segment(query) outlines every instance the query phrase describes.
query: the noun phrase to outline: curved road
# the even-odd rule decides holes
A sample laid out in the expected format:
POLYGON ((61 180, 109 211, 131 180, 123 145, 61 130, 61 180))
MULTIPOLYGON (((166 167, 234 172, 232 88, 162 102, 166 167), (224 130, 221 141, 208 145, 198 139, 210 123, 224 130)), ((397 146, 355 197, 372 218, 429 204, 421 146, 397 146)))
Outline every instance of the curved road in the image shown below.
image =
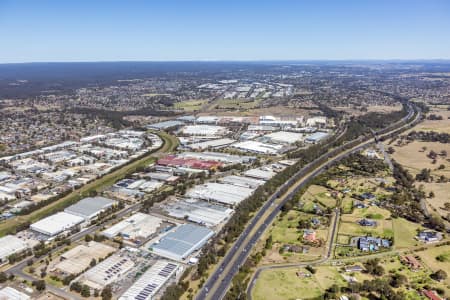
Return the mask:
MULTIPOLYGON (((345 144, 329 152, 324 154, 312 162, 308 164, 285 183, 272 195, 268 199, 251 220, 234 244, 228 251, 220 264, 213 272, 199 292, 196 297, 197 300, 209 299, 216 300, 221 300, 225 295, 231 283, 234 276, 245 262, 253 247, 260 238, 262 234, 271 223, 279 212, 284 203, 296 194, 298 190, 306 186, 310 180, 318 175, 331 165, 350 154, 361 150, 374 142, 374 138, 364 141, 363 136, 355 140, 360 143, 347 151, 345 144), (329 160, 316 167, 314 166, 325 158, 329 160)), ((384 136, 395 133, 404 129, 419 120, 421 111, 417 110, 417 114, 414 120, 410 121, 414 114, 414 109, 412 105, 408 103, 409 114, 402 119, 389 127, 397 126, 402 123, 407 123, 399 127, 386 132, 386 128, 376 133, 384 136)), ((335 219, 333 227, 333 235, 336 229, 336 226, 339 215, 335 212, 335 219)), ((331 255, 332 248, 330 243, 326 259, 331 255)))

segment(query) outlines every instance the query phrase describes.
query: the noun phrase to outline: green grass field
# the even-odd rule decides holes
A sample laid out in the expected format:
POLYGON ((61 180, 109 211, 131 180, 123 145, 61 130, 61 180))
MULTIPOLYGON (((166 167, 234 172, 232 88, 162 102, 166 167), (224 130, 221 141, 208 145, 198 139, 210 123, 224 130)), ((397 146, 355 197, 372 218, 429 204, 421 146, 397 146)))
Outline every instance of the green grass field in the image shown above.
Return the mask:
POLYGON ((414 223, 402 218, 393 219, 394 239, 394 246, 396 249, 407 248, 419 244, 415 238, 417 234, 417 229, 421 227, 420 224, 414 223))
POLYGON ((300 244, 298 239, 300 235, 300 231, 296 228, 300 219, 303 218, 301 213, 295 210, 290 210, 285 216, 280 219, 277 219, 270 231, 274 242, 281 243, 300 244))
MULTIPOLYGON (((0 236, 15 232, 15 228, 19 225, 28 222, 34 222, 54 213, 59 211, 83 198, 88 196, 91 191, 99 191, 123 178, 128 174, 134 173, 136 169, 142 166, 146 166, 156 160, 152 153, 151 153, 141 158, 126 165, 117 170, 102 177, 74 191, 68 195, 50 204, 27 215, 17 217, 6 220, 0 224, 0 236)), ((170 152, 176 149, 179 141, 174 137, 162 132, 157 132, 164 141, 163 146, 156 152, 170 152)))
POLYGON ((179 110, 183 110, 187 112, 191 112, 199 110, 209 101, 201 99, 196 100, 194 99, 195 100, 190 100, 179 102, 174 103, 174 109, 179 110))
POLYGON ((256 300, 264 300, 268 299, 275 300, 306 299, 320 296, 328 288, 335 283, 340 286, 344 286, 345 282, 336 269, 332 267, 321 266, 317 268, 317 272, 309 278, 301 278, 296 275, 296 272, 309 272, 302 268, 291 268, 276 270, 266 270, 261 273, 252 292, 252 298, 256 300))
POLYGON ((353 207, 353 203, 354 199, 350 197, 345 197, 342 201, 341 203, 342 211, 345 214, 351 214, 352 212, 353 207))

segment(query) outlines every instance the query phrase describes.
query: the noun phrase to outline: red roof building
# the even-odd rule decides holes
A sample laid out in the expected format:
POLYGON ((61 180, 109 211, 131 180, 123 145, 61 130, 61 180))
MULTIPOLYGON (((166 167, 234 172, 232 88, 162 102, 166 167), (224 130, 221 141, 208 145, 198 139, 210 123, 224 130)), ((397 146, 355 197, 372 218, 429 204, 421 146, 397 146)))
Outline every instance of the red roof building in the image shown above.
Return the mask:
POLYGON ((219 168, 222 164, 221 162, 210 160, 202 160, 191 158, 181 158, 174 155, 169 155, 165 157, 158 160, 158 164, 163 166, 176 167, 185 167, 197 169, 207 170, 211 170, 219 168))
POLYGON ((424 296, 431 300, 442 300, 442 298, 437 295, 434 291, 428 290, 423 290, 422 293, 424 296))

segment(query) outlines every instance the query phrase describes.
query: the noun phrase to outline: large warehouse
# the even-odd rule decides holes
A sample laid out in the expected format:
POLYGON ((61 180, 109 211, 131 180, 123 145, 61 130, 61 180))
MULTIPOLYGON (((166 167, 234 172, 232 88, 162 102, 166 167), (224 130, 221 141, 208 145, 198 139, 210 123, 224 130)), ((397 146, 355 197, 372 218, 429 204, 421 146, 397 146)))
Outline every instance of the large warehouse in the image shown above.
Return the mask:
POLYGON ((186 135, 190 135, 209 136, 220 136, 224 135, 228 133, 228 129, 224 127, 220 126, 210 125, 189 125, 182 128, 182 133, 186 135))
POLYGON ((110 254, 115 252, 116 248, 93 241, 92 241, 85 245, 79 245, 72 249, 64 253, 60 257, 60 261, 55 265, 54 269, 66 275, 74 275, 78 274, 87 269, 90 265, 92 259, 98 260, 104 258, 110 254))
POLYGON ((283 131, 277 131, 279 132, 274 132, 263 136, 263 140, 264 139, 273 143, 282 144, 290 144, 298 142, 303 140, 303 134, 299 133, 283 131))
POLYGON ((103 231, 102 234, 108 238, 112 238, 118 235, 120 235, 125 239, 134 241, 139 243, 143 240, 149 238, 152 234, 156 233, 158 229, 162 224, 163 220, 157 217, 150 215, 142 213, 137 213, 122 221, 103 231))
POLYGON ((63 212, 59 212, 59 213, 52 215, 37 222, 31 225, 30 228, 35 231, 50 237, 53 237, 80 224, 84 222, 84 218, 69 213, 63 212))
POLYGON ((137 299, 142 300, 148 300, 153 299, 156 294, 165 283, 174 275, 175 275, 180 265, 176 263, 163 260, 158 261, 152 266, 118 299, 121 300, 133 300, 137 299))
POLYGON ((254 189, 245 187, 219 183, 208 182, 202 185, 197 185, 190 189, 186 193, 186 197, 216 202, 232 206, 236 205, 251 195, 254 191, 254 189))
POLYGON ((185 219, 186 218, 190 221, 209 226, 215 226, 227 220, 232 214, 234 212, 233 209, 199 200, 189 199, 184 199, 186 200, 181 200, 165 205, 165 210, 168 214, 170 216, 181 219, 185 219))
POLYGON ((63 211, 83 218, 86 220, 90 220, 94 218, 102 212, 115 205, 116 201, 107 198, 101 197, 89 197, 81 200, 75 204, 68 207, 63 211))
POLYGON ((273 144, 264 143, 256 141, 249 140, 247 141, 239 142, 231 145, 231 148, 232 147, 239 150, 247 152, 264 154, 273 155, 280 153, 283 149, 284 147, 283 145, 275 144, 277 145, 273 144))
POLYGON ((0 264, 2 264, 8 261, 8 257, 13 254, 21 252, 27 249, 28 248, 28 244, 24 241, 12 235, 8 235, 1 238, 0 239, 0 264))
POLYGON ((82 283, 87 285, 91 288, 101 290, 108 285, 113 283, 116 281, 129 271, 135 266, 134 262, 128 257, 116 254, 109 257, 103 261, 99 263, 81 275, 80 280, 82 283))
POLYGON ((195 251, 200 249, 214 234, 213 231, 205 227, 189 224, 184 224, 177 227, 161 238, 158 242, 151 245, 150 250, 154 253, 163 257, 167 257, 167 258, 180 261, 186 258, 195 251))
POLYGON ((224 177, 220 179, 221 182, 238 186, 246 187, 250 188, 255 189, 261 185, 263 185, 266 181, 247 177, 242 176, 230 175, 224 177))

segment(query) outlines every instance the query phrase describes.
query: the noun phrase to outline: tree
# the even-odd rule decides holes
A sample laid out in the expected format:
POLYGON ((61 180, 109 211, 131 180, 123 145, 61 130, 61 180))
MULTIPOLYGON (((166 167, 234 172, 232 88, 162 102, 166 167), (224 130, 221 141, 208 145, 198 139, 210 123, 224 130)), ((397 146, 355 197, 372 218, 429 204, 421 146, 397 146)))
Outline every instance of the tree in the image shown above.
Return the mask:
POLYGON ((85 285, 83 285, 81 290, 81 294, 80 292, 81 296, 88 298, 86 297, 90 297, 90 290, 89 286, 85 285))
POLYGON ((95 258, 93 258, 90 263, 90 266, 93 267, 97 264, 97 262, 95 258))
POLYGON ((102 300, 108 300, 112 299, 112 291, 110 286, 109 285, 107 286, 102 290, 101 294, 102 300))
POLYGON ((7 275, 3 272, 0 272, 0 283, 3 283, 7 281, 8 279, 7 275))
POLYGON ((435 193, 432 191, 430 191, 429 194, 429 198, 434 198, 435 197, 435 193))
POLYGON ((88 234, 89 235, 86 235, 84 239, 85 239, 85 242, 89 242, 93 240, 92 236, 88 234))
POLYGON ((444 209, 448 211, 450 211, 450 202, 446 202, 445 204, 444 202, 444 209))
POLYGON ((443 270, 441 269, 439 270, 434 273, 430 275, 431 278, 437 281, 441 281, 446 279, 447 277, 447 273, 443 270))
POLYGON ((407 282, 407 277, 402 274, 396 274, 392 275, 390 280, 389 283, 392 287, 397 288, 401 286, 407 282))
POLYGON ((46 289, 46 285, 44 280, 36 280, 38 281, 34 281, 33 280, 32 285, 37 289, 35 290, 42 291, 46 289))
POLYGON ((265 245, 265 249, 271 249, 273 244, 273 239, 271 234, 267 239, 265 245))

